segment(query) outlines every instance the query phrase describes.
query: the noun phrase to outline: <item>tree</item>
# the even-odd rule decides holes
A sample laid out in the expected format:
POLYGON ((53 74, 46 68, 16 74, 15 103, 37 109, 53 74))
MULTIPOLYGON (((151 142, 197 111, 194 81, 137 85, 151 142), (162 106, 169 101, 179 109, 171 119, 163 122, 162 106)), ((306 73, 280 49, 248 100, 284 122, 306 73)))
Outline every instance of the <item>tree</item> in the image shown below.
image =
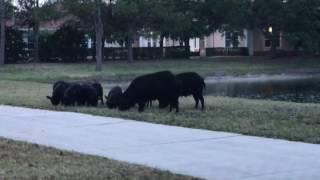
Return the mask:
POLYGON ((25 56, 25 51, 24 49, 26 44, 24 43, 23 39, 22 32, 16 29, 10 28, 12 27, 7 27, 6 30, 6 36, 5 59, 5 63, 15 63, 24 60, 25 56))
POLYGON ((95 0, 95 28, 96 46, 96 71, 101 71, 102 69, 102 57, 103 39, 103 26, 101 14, 101 8, 102 4, 101 0, 95 0))
POLYGON ((307 53, 314 54, 320 54, 320 1, 316 0, 310 0, 306 1, 302 0, 291 0, 286 2, 287 11, 286 22, 284 28, 284 37, 288 40, 294 45, 295 51, 302 47, 307 53))
POLYGON ((39 33, 40 23, 38 11, 39 7, 39 0, 35 0, 33 12, 34 22, 33 22, 34 42, 34 60, 35 62, 39 62, 39 33))
POLYGON ((114 19, 112 19, 116 22, 116 27, 118 36, 120 35, 124 36, 126 46, 128 50, 128 60, 133 62, 133 43, 134 39, 137 35, 141 34, 149 29, 148 22, 150 22, 152 11, 151 12, 152 6, 152 1, 146 0, 117 0, 114 9, 114 19))
POLYGON ((152 7, 150 16, 150 20, 148 23, 149 30, 153 32, 155 35, 159 35, 160 37, 160 47, 163 48, 163 42, 164 38, 169 37, 170 37, 171 31, 175 26, 176 21, 174 15, 174 4, 172 0, 150 0, 152 3, 152 7))
POLYGON ((316 0, 270 0, 266 1, 262 0, 254 0, 252 8, 252 15, 254 18, 254 26, 262 30, 266 38, 269 38, 271 42, 271 56, 275 57, 274 56, 277 48, 277 44, 279 44, 280 35, 291 42, 296 50, 302 47, 307 51, 314 54, 320 53, 320 35, 319 31, 320 27, 320 1, 316 0))
POLYGON ((269 39, 271 43, 271 48, 270 52, 272 57, 274 57, 279 41, 281 32, 283 31, 286 23, 286 5, 285 1, 281 0, 267 0, 269 1, 261 0, 255 0, 253 3, 252 9, 253 13, 252 16, 254 16, 254 25, 259 29, 261 29, 265 37, 269 39))
MULTIPOLYGON (((242 35, 243 37, 243 29, 247 26, 248 8, 251 2, 250 0, 177 0, 173 1, 168 1, 172 4, 169 12, 172 12, 167 16, 163 22, 168 23, 161 27, 171 27, 168 29, 164 29, 160 27, 160 29, 165 31, 171 38, 181 40, 179 41, 184 42, 186 52, 190 51, 189 50, 189 38, 202 37, 208 35, 217 30, 235 32, 231 34, 242 35)), ((237 40, 237 37, 232 39, 237 40)), ((233 43, 236 44, 236 41, 233 43)))
POLYGON ((122 34, 123 34, 124 38, 125 44, 128 50, 128 59, 129 61, 133 61, 133 50, 132 45, 134 36, 139 28, 141 24, 141 23, 137 21, 139 17, 139 11, 138 4, 136 0, 120 0, 116 2, 115 9, 115 17, 119 23, 117 25, 117 31, 122 34))
POLYGON ((33 59, 35 62, 39 62, 39 28, 40 24, 39 9, 39 0, 18 0, 18 6, 20 7, 19 18, 22 19, 23 23, 23 24, 27 25, 33 29, 33 47, 34 45, 33 52, 33 59))
POLYGON ((202 37, 202 36, 210 33, 207 30, 203 20, 201 17, 201 13, 204 2, 205 1, 195 0, 197 1, 191 0, 176 0, 174 1, 173 2, 173 6, 174 28, 172 28, 169 32, 171 38, 180 40, 181 44, 184 43, 186 53, 190 52, 189 42, 190 38, 198 37, 202 37))
POLYGON ((69 25, 65 25, 55 32, 54 34, 46 36, 41 36, 40 40, 41 44, 40 51, 40 55, 41 59, 48 61, 52 61, 71 62, 83 61, 87 56, 86 45, 86 41, 85 34, 75 26, 69 25))
POLYGON ((229 32, 233 35, 236 35, 232 39, 234 44, 238 44, 238 36, 244 36, 243 30, 252 27, 252 23, 253 21, 251 17, 251 10, 252 0, 207 0, 201 4, 200 10, 200 14, 198 15, 206 28, 206 33, 211 33, 218 30, 225 32, 229 32))
POLYGON ((22 21, 22 25, 26 25, 27 26, 33 30, 33 61, 35 62, 39 62, 39 38, 40 34, 39 30, 40 26, 40 22, 50 20, 57 19, 55 18, 60 17, 60 12, 56 12, 55 1, 47 0, 43 0, 41 1, 41 5, 40 7, 39 0, 18 0, 18 4, 19 10, 17 14, 20 23, 22 21))
POLYGON ((221 10, 225 12, 224 15, 224 21, 220 29, 224 30, 226 32, 231 32, 232 35, 237 35, 232 38, 232 43, 236 44, 239 43, 239 36, 244 38, 244 29, 252 29, 254 25, 253 24, 253 18, 251 10, 251 0, 225 0, 225 9, 221 10))
POLYGON ((0 34, 0 66, 4 65, 5 59, 5 8, 6 10, 5 5, 5 0, 0 0, 0 29, 1 27, 0 34))
POLYGON ((0 66, 1 66, 5 63, 5 59, 6 39, 6 20, 13 16, 14 8, 11 2, 11 0, 0 0, 0 66))
POLYGON ((102 11, 106 5, 105 1, 99 0, 90 0, 86 1, 80 0, 64 0, 64 5, 68 10, 70 15, 71 14, 77 16, 81 21, 81 26, 86 29, 90 32, 94 30, 95 38, 96 58, 95 56, 96 62, 96 71, 101 71, 102 69, 102 61, 103 57, 102 53, 104 38, 104 24, 102 20, 102 11), (91 20, 94 19, 94 21, 91 20))
POLYGON ((117 24, 114 19, 114 14, 113 12, 115 0, 108 0, 108 3, 103 3, 101 7, 101 14, 103 25, 103 42, 107 41, 108 42, 115 42, 120 38, 118 37, 117 36, 117 29, 116 24, 117 24))

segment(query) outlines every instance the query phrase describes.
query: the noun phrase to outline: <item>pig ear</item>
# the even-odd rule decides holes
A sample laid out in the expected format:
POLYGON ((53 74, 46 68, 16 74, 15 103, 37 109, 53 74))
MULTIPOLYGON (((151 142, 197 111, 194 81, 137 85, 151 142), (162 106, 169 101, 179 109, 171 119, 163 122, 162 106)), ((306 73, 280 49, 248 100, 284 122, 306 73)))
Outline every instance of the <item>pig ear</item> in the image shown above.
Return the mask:
POLYGON ((108 96, 105 96, 106 101, 108 98, 108 96))
POLYGON ((48 96, 45 97, 50 100, 52 99, 52 97, 48 96))

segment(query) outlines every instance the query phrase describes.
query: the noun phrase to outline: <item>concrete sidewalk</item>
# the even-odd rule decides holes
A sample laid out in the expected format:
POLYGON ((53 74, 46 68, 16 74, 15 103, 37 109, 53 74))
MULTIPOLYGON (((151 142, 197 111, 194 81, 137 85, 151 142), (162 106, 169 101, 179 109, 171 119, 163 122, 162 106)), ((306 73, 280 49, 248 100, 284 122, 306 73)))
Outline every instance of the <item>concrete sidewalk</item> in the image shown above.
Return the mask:
POLYGON ((240 180, 245 179, 280 179, 297 180, 320 179, 320 145, 316 145, 303 143, 247 136, 236 134, 184 128, 152 124, 120 119, 94 116, 75 113, 59 112, 4 106, 0 106, 0 136, 12 139, 26 141, 68 150, 76 151, 144 165, 172 171, 172 172, 210 179, 240 180))

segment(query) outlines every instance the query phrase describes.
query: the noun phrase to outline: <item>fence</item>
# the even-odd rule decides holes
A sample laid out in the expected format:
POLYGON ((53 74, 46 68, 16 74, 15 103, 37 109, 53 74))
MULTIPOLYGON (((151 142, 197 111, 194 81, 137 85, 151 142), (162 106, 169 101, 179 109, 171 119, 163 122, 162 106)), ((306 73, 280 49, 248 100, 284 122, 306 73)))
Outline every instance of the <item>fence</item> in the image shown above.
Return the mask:
POLYGON ((249 55, 248 48, 244 47, 240 47, 236 48, 206 48, 206 55, 209 56, 247 56, 249 55))
MULTIPOLYGON (((182 59, 189 58, 190 54, 190 53, 186 52, 184 46, 177 46, 173 47, 162 47, 164 48, 156 47, 134 47, 133 50, 133 56, 134 60, 144 60, 165 59, 182 59)), ((103 51, 103 56, 104 60, 127 60, 128 54, 128 49, 126 48, 104 48, 103 51)), ((89 49, 89 57, 94 57, 95 55, 95 49, 89 49)))
MULTIPOLYGON (((162 58, 162 49, 160 48, 133 48, 133 58, 136 60, 143 60, 158 59, 162 58)), ((126 60, 128 56, 128 49, 126 48, 104 48, 103 51, 104 56, 104 60, 126 60)))

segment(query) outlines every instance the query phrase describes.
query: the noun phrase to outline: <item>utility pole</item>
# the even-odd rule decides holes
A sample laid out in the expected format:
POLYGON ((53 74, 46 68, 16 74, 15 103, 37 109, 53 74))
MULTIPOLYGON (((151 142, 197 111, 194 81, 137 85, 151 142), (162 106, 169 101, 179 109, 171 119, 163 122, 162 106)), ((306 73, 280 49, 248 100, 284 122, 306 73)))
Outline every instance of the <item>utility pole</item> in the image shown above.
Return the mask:
POLYGON ((5 5, 5 0, 0 0, 0 24, 1 28, 0 33, 0 66, 3 66, 5 62, 5 8, 6 10, 5 5))
POLYGON ((38 14, 39 8, 39 0, 35 0, 35 5, 33 10, 35 22, 33 23, 35 23, 33 28, 34 38, 34 52, 33 50, 34 60, 35 62, 39 62, 39 29, 40 27, 39 22, 40 24, 39 19, 39 12, 38 14))

